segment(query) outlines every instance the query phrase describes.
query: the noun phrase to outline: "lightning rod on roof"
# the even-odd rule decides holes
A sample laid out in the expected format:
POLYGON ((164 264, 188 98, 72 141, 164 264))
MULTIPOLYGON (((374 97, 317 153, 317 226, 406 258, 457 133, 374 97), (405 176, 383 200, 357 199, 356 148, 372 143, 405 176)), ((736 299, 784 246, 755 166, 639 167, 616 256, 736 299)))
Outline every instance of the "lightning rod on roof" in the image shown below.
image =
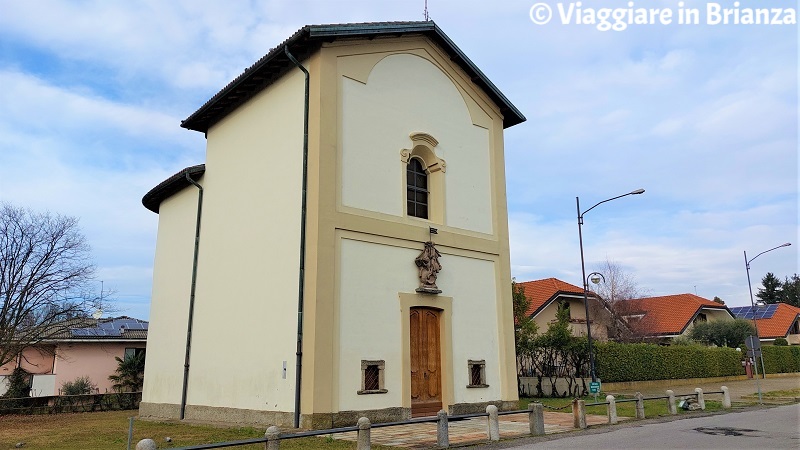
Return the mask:
POLYGON ((425 0, 424 3, 424 20, 429 22, 430 18, 428 10, 428 4, 427 0, 425 0))

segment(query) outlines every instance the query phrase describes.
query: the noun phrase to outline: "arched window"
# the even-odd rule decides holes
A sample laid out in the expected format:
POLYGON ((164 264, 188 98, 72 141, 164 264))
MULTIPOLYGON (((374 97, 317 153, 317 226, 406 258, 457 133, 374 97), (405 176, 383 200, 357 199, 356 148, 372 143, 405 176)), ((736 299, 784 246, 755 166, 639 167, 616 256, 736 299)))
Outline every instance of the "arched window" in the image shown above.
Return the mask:
POLYGON ((435 149, 438 144, 437 140, 427 133, 415 132, 410 135, 412 146, 408 149, 400 149, 400 159, 405 171, 403 171, 406 189, 403 201, 406 203, 406 216, 427 219, 434 223, 444 224, 444 174, 446 170, 446 162, 435 154, 435 149))
POLYGON ((411 158, 407 165, 407 215, 415 217, 428 219, 428 197, 429 193, 428 188, 428 175, 419 158, 411 158))

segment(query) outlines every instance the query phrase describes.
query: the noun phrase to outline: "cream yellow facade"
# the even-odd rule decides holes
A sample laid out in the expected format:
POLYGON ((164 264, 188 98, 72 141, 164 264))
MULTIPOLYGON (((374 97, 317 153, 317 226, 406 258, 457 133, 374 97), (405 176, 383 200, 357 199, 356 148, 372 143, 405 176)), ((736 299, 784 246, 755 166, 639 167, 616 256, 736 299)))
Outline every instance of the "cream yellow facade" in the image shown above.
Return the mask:
POLYGON ((731 321, 735 319, 727 309, 721 309, 701 308, 698 313, 698 315, 683 331, 680 335, 683 336, 689 336, 694 326, 698 323, 704 322, 725 321, 731 321))
MULTIPOLYGON (((418 306, 440 310, 442 407, 454 413, 482 409, 489 403, 511 408, 517 400, 503 147, 504 116, 496 103, 435 41, 413 32, 407 36, 336 40, 322 43, 301 62, 310 72, 307 211, 303 297, 302 372, 299 401, 300 426, 320 428, 354 423, 359 414, 375 420, 395 420, 411 417, 409 311, 418 306), (424 160, 431 185, 429 220, 406 215, 406 167, 410 158, 424 160), (420 283, 414 261, 430 239, 441 254, 437 296, 415 292, 420 283), (383 361, 383 392, 362 394, 362 361, 383 361), (485 386, 470 388, 468 361, 485 361, 485 386)), ((208 128, 206 169, 199 182, 204 188, 190 364, 186 401, 186 418, 289 425, 295 412, 295 365, 300 247, 303 125, 303 73, 294 68, 208 128)), ((148 353, 141 415, 175 418, 181 398, 198 188, 188 185, 160 203, 148 353)))
MULTIPOLYGON (((570 321, 569 326, 571 331, 574 336, 586 336, 587 332, 585 307, 583 302, 583 298, 579 296, 574 296, 562 295, 558 300, 551 302, 537 314, 531 318, 536 324, 540 332, 546 331, 550 323, 557 322, 557 317, 558 309, 562 303, 568 304, 570 321)), ((608 326, 611 319, 610 314, 594 300, 590 298, 591 335, 593 339, 600 341, 604 341, 608 339, 609 335, 608 326)))

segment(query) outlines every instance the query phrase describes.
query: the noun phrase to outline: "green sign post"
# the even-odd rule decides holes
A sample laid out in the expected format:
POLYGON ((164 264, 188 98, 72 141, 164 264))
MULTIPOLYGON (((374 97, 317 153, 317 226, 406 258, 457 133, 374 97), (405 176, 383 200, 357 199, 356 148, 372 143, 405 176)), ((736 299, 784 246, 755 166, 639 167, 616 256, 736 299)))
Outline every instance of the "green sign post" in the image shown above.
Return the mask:
POLYGON ((589 387, 590 393, 595 394, 599 393, 601 389, 601 384, 600 380, 595 382, 590 382, 589 387))

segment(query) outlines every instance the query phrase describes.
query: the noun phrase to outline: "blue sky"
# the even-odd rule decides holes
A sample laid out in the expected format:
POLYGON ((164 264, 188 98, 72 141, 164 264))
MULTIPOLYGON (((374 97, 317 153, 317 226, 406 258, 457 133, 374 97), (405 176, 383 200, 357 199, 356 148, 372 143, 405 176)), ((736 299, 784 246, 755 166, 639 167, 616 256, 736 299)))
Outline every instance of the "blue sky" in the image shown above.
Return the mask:
MULTIPOLYGON (((788 241, 794 244, 762 256, 751 264, 755 285, 768 270, 782 278, 798 271, 798 25, 706 25, 707 2, 685 1, 684 6, 701 10, 701 24, 632 25, 623 31, 599 31, 595 25, 562 24, 557 16, 547 25, 534 25, 528 12, 537 1, 492 2, 428 0, 431 17, 529 119, 505 133, 512 274, 520 281, 550 277, 581 285, 575 197, 579 196, 584 209, 599 201, 642 187, 648 192, 607 203, 587 213, 583 230, 588 269, 608 259, 617 262, 653 295, 694 292, 709 299, 717 295, 733 306, 749 303, 742 251, 753 255, 788 241)), ((179 123, 253 62, 305 24, 422 19, 424 1, 155 1, 0 1, 0 201, 79 217, 98 268, 98 281, 115 291, 118 313, 148 319, 157 216, 141 206, 141 195, 177 170, 204 161, 205 143, 202 134, 182 129, 179 123)), ((798 8, 795 0, 743 0, 739 7, 798 8)), ((678 0, 635 1, 635 7, 678 10, 678 0)), ((582 1, 583 8, 626 7, 628 1, 582 1)), ((559 1, 543 1, 556 11, 559 1)), ((730 8, 733 2, 716 2, 730 8)))

